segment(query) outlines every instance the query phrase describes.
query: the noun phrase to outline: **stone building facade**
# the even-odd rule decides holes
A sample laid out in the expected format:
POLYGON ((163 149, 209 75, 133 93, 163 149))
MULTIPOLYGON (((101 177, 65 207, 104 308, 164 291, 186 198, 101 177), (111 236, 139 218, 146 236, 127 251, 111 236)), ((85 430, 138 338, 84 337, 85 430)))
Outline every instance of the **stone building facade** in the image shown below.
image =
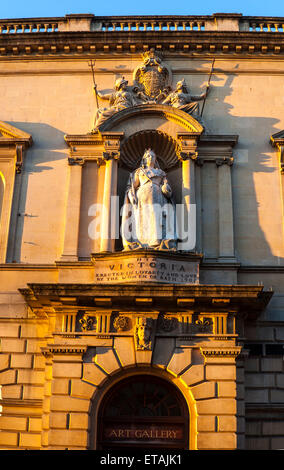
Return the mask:
POLYGON ((86 14, 52 18, 0 20, 0 218, 0 385, 0 449, 142 449, 279 449, 284 447, 284 388, 283 369, 284 319, 283 173, 284 121, 283 114, 284 18, 245 17, 240 14, 215 14, 211 16, 105 17, 86 14), (182 206, 189 237, 174 249, 144 247, 132 250, 123 249, 120 210, 127 191, 128 176, 137 170, 146 148, 155 151, 162 172, 166 174, 177 206, 182 206), (182 88, 184 105, 177 104, 178 82, 182 88))

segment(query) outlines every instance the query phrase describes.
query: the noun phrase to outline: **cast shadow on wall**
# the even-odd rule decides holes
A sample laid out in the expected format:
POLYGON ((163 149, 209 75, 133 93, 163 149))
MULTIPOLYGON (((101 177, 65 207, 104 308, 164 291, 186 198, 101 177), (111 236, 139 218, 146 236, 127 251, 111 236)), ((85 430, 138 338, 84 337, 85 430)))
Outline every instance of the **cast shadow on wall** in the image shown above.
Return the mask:
MULTIPOLYGON (((238 261, 245 265, 284 265, 284 259, 274 254, 260 222, 261 203, 258 199, 254 174, 263 173, 263 190, 268 191, 268 184, 265 180, 265 175, 280 172, 279 166, 275 164, 277 155, 273 162, 271 155, 275 151, 270 144, 270 136, 281 130, 277 125, 279 120, 274 118, 254 116, 248 116, 249 99, 243 116, 237 114, 234 106, 226 101, 233 93, 233 82, 237 74, 231 74, 226 78, 223 87, 218 87, 218 91, 214 93, 214 84, 222 79, 214 75, 211 80, 212 88, 204 112, 204 120, 218 121, 220 116, 220 128, 216 130, 216 124, 213 133, 238 134, 239 140, 233 151, 234 163, 232 170, 232 184, 234 211, 234 227, 236 256, 238 261), (222 124, 226 116, 225 131, 222 124)), ((253 91, 253 81, 252 86, 248 87, 247 94, 253 91)), ((271 226, 267 226, 267 232, 271 231, 271 226)), ((281 196, 279 185, 279 201, 281 196)))
MULTIPOLYGON (((42 230, 42 226, 46 221, 46 215, 42 211, 29 211, 27 207, 28 193, 30 189, 30 182, 32 175, 38 175, 39 179, 38 183, 40 192, 39 197, 45 197, 47 194, 46 181, 41 174, 55 170, 54 163, 67 158, 64 137, 65 133, 45 123, 17 122, 10 122, 8 123, 32 135, 33 140, 33 144, 25 153, 23 165, 21 173, 16 176, 15 185, 19 185, 19 196, 18 200, 13 199, 12 212, 13 216, 11 220, 7 256, 7 262, 26 262, 22 256, 23 245, 31 245, 35 246, 40 245, 35 240, 24 240, 23 237, 25 224, 37 221, 37 227, 42 230)), ((49 194, 49 204, 56 203, 56 196, 53 188, 49 194)), ((61 191, 64 183, 61 181, 59 190, 61 191)))

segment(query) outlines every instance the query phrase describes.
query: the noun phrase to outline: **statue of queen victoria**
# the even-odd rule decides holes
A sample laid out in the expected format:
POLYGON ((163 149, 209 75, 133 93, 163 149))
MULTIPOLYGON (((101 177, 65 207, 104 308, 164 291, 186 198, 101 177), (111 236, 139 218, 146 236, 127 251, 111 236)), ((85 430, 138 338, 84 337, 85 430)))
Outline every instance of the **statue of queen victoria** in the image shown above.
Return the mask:
POLYGON ((176 250, 177 241, 175 221, 175 208, 172 196, 172 190, 169 184, 166 174, 159 166, 155 153, 151 149, 147 149, 143 155, 140 167, 130 174, 126 190, 122 216, 122 236, 123 246, 125 250, 149 248, 161 250, 176 250))

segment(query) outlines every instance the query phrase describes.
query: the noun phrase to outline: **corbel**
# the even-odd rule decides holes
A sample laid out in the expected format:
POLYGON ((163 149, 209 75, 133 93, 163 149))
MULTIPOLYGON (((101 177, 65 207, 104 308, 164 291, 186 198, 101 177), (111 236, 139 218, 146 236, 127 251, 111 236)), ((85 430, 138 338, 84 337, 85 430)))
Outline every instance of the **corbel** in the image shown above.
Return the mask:
POLYGON ((68 164, 71 166, 75 165, 79 165, 83 166, 85 162, 85 159, 81 157, 68 157, 68 164))
POLYGON ((21 173, 23 162, 23 145, 21 144, 16 144, 16 161, 15 165, 16 171, 17 174, 21 173))
POLYGON ((234 161, 234 158, 232 157, 222 157, 220 158, 216 158, 216 160, 215 161, 217 166, 222 166, 220 165, 227 164, 228 166, 232 166, 234 161))
POLYGON ((179 133, 178 132, 177 137, 179 144, 179 146, 178 157, 180 161, 188 160, 190 159, 196 162, 197 162, 198 158, 197 146, 197 142, 200 135, 199 133, 179 133))
POLYGON ((117 160, 119 160, 120 156, 120 147, 121 141, 124 135, 124 133, 112 133, 102 132, 101 134, 103 142, 103 149, 104 147, 103 155, 103 159, 107 161, 108 160, 112 159, 117 160))

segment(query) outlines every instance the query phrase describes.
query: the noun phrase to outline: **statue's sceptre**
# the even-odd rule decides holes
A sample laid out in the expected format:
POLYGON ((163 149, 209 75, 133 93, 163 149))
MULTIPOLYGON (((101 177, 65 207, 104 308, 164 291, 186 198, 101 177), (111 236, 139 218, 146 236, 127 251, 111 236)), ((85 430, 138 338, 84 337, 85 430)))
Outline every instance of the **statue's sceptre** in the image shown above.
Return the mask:
POLYGON ((97 86, 95 82, 95 76, 94 72, 95 60, 90 60, 88 63, 89 66, 91 67, 92 71, 94 87, 96 99, 97 110, 99 107, 98 103, 97 86))
MULTIPOLYGON (((212 62, 212 64, 210 74, 208 79, 207 90, 209 87, 213 71, 215 59, 215 57, 212 62)), ((202 117, 205 104, 206 99, 207 97, 207 93, 204 100, 201 112, 201 117, 202 117)))

